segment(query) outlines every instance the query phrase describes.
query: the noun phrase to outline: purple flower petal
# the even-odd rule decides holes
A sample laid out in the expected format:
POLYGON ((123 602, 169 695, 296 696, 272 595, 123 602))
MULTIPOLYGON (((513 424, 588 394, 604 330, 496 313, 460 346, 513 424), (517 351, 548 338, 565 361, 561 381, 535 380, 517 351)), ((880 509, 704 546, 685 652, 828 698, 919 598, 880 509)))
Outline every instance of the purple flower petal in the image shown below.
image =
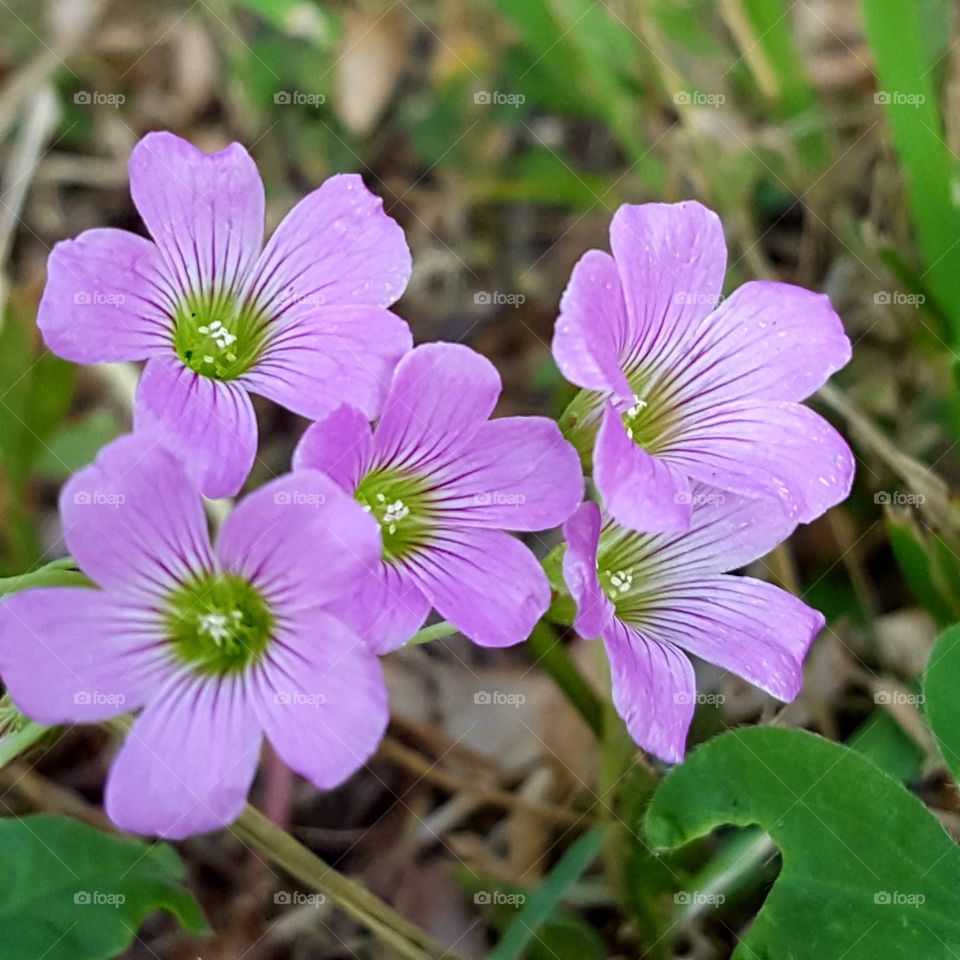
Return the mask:
POLYGON ((327 476, 316 470, 304 470, 275 479, 244 498, 234 509, 221 528, 216 543, 216 553, 224 568, 248 579, 285 613, 331 603, 348 603, 365 575, 374 570, 380 556, 380 534, 375 520, 327 476))
POLYGON ((714 574, 735 570, 767 554, 790 535, 795 525, 786 515, 778 502, 766 497, 745 498, 730 492, 695 483, 691 495, 693 510, 690 527, 685 531, 643 536, 646 546, 643 556, 656 556, 656 569, 660 576, 687 576, 695 573, 714 574))
POLYGON ((293 470, 308 468, 320 470, 337 482, 344 490, 352 495, 368 466, 372 443, 372 433, 370 425, 363 413, 351 406, 342 405, 329 414, 324 419, 313 424, 305 431, 293 454, 293 470))
POLYGON ((503 647, 524 641, 549 605, 550 588, 542 569, 533 554, 516 539, 500 531, 473 529, 435 532, 430 547, 407 559, 408 567, 414 571, 419 585, 436 610, 470 639, 483 646, 503 647))
POLYGON ((143 238, 123 230, 98 229, 86 231, 73 240, 62 241, 55 246, 48 260, 48 280, 38 309, 37 324, 49 349, 59 356, 75 362, 87 363, 139 360, 169 353, 172 334, 171 314, 176 295, 166 278, 163 260, 156 246, 143 238))
POLYGON ((240 379, 249 389, 303 416, 318 419, 344 402, 355 405, 371 418, 379 415, 395 365, 412 345, 412 337, 407 323, 388 310, 373 306, 358 305, 316 308, 299 316, 295 324, 282 327, 271 336, 262 356, 240 379))
POLYGON ((847 497, 853 481, 854 463, 850 448, 832 426, 808 408, 798 404, 742 401, 722 404, 687 418, 662 455, 664 459, 702 482, 746 495, 779 498, 792 521, 810 522, 847 497))
POLYGON ((605 410, 593 452, 594 478, 603 498, 606 509, 619 522, 633 529, 649 531, 683 530, 689 525, 691 513, 690 483, 683 472, 661 458, 649 455, 629 438, 615 410, 608 404, 605 410))
POLYGON ((332 788, 347 779, 372 756, 385 732, 389 718, 387 693, 378 661, 355 634, 333 617, 313 611, 298 617, 296 623, 282 632, 270 648, 267 660, 252 679, 253 703, 267 737, 288 766, 322 790, 332 788))
POLYGON ((201 501, 190 484, 179 461, 161 445, 149 438, 127 435, 102 448, 94 463, 76 473, 63 487, 60 498, 60 513, 65 542, 82 570, 103 588, 154 596, 167 592, 179 580, 212 568, 210 544, 201 501))
POLYGON ((155 684, 170 670, 169 660, 162 650, 162 634, 157 616, 125 599, 92 589, 76 588, 42 588, 15 594, 0 604, 0 674, 17 707, 33 720, 45 724, 96 722, 140 707, 155 684))
POLYGON ((810 395, 850 360, 851 347, 840 320, 827 297, 789 284, 760 281, 745 283, 703 321, 697 348, 672 374, 675 394, 697 408, 731 400, 801 401, 810 395))
POLYGON ((408 353, 397 366, 374 439, 377 461, 412 468, 428 466, 453 446, 459 450, 466 445, 492 412, 501 389, 500 375, 490 361, 466 346, 449 343, 433 343, 417 347, 408 353))
POLYGON ((583 481, 578 454, 563 437, 554 421, 539 417, 513 417, 486 421, 474 435, 469 447, 432 476, 442 497, 437 509, 443 522, 520 531, 544 530, 559 525, 576 509, 583 497, 583 481))
POLYGON ((205 496, 213 498, 236 495, 246 479, 255 460, 257 441, 257 428, 253 407, 245 390, 234 382, 224 382, 196 374, 175 358, 157 358, 148 362, 138 386, 134 415, 135 432, 154 437, 182 457, 194 483, 205 496))
POLYGON ((280 322, 287 324, 318 306, 348 305, 389 306, 402 295, 411 273, 411 257, 401 227, 383 211, 383 200, 367 190, 358 174, 345 174, 332 177, 297 204, 286 216, 269 241, 254 269, 249 292, 280 322))
POLYGON ((770 584, 750 578, 718 575, 673 582, 657 590, 657 600, 644 616, 644 635, 680 646, 699 657, 734 673, 780 700, 791 701, 799 691, 802 681, 802 662, 813 640, 824 626, 824 616, 792 595, 770 584))
POLYGON ((722 227, 717 215, 696 201, 671 204, 623 205, 614 214, 610 230, 611 246, 623 288, 631 332, 622 361, 634 356, 644 366, 663 365, 683 356, 702 319, 713 310, 720 299, 726 263, 726 250, 722 227))
POLYGON ((374 653, 383 654, 399 648, 411 638, 423 625, 431 609, 431 604, 418 585, 415 573, 410 572, 402 562, 380 562, 371 577, 363 580, 354 601, 349 606, 338 608, 338 615, 348 623, 374 653))
POLYGON ((616 711, 623 719, 632 738, 641 748, 669 763, 677 763, 683 759, 687 734, 696 702, 695 676, 691 663, 683 653, 669 644, 663 644, 614 618, 604 631, 603 637, 611 667, 612 697, 616 711))
POLYGON ((621 368, 621 357, 629 341, 629 326, 624 298, 616 263, 610 255, 601 251, 593 250, 587 252, 575 265, 560 304, 560 313, 555 326, 552 348, 553 355, 560 370, 568 380, 586 389, 613 393, 629 403, 633 394, 621 368))
POLYGON ((168 132, 151 132, 141 139, 132 152, 129 163, 130 188, 135 205, 158 247, 182 294, 236 291, 260 253, 264 228, 264 191, 256 166, 242 145, 234 143, 218 153, 205 154, 188 142, 168 132))
POLYGON ((105 810, 112 821, 124 831, 174 840, 217 829, 231 823, 243 809, 259 760, 261 730, 242 678, 198 678, 182 675, 169 683, 138 717, 111 766, 105 789, 105 810))
POLYGON ((562 562, 563 578, 577 606, 577 614, 573 625, 578 634, 588 640, 601 635, 614 615, 614 605, 601 588, 597 574, 597 562, 598 544, 601 527, 601 513, 596 503, 586 502, 565 522, 563 530, 567 543, 562 562))

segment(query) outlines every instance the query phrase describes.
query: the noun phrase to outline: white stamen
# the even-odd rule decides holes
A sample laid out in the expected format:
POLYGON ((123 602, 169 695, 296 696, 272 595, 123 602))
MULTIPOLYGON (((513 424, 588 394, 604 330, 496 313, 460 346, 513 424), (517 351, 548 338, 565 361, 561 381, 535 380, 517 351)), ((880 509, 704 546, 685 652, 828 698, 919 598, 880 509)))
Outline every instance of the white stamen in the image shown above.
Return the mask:
POLYGON ((605 571, 606 575, 609 579, 612 589, 612 593, 623 594, 627 592, 631 589, 633 581, 633 573, 623 570, 619 570, 614 572, 605 571))
POLYGON ((230 639, 233 633, 231 623, 235 624, 243 618, 240 610, 232 610, 229 615, 219 612, 204 613, 198 616, 198 629, 200 633, 209 635, 218 646, 230 639))

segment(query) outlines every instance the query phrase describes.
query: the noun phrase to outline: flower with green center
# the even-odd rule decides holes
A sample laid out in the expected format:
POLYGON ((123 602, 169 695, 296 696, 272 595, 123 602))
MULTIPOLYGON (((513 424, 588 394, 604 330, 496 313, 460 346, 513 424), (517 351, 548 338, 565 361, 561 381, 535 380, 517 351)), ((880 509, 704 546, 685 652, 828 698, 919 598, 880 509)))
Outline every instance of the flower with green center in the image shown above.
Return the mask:
POLYGON ((263 734, 286 763, 321 789, 335 786, 355 771, 375 750, 388 720, 386 692, 376 658, 345 621, 354 619, 358 590, 380 563, 380 539, 373 519, 324 474, 307 470, 276 479, 241 501, 222 525, 214 545, 209 540, 201 498, 179 462, 162 447, 134 434, 112 443, 65 485, 60 503, 65 540, 79 567, 99 589, 80 587, 41 588, 14 594, 0 606, 0 673, 17 706, 35 722, 52 725, 98 721, 117 714, 141 710, 109 773, 105 794, 106 812, 122 830, 177 838, 222 827, 240 814, 256 771, 263 734))
POLYGON ((800 403, 849 360, 851 348, 840 321, 826 297, 784 283, 750 282, 723 301, 721 295, 726 259, 722 227, 716 215, 696 202, 623 206, 615 214, 610 228, 611 254, 592 249, 576 264, 561 302, 551 350, 563 375, 583 389, 560 420, 565 434, 591 471, 607 510, 618 522, 636 531, 680 531, 691 523, 691 483, 706 483, 741 495, 772 498, 793 521, 809 522, 848 495, 853 475, 853 457, 845 442, 828 423, 800 403))
POLYGON ((577 608, 574 627, 583 638, 602 637, 610 663, 614 705, 637 744, 667 762, 678 762, 684 756, 686 736, 697 700, 694 672, 686 653, 691 653, 736 674, 781 700, 791 701, 801 687, 803 658, 825 621, 821 614, 767 582, 726 574, 766 554, 790 534, 791 524, 771 500, 745 498, 699 485, 692 492, 692 517, 689 529, 679 533, 640 534, 602 515, 597 503, 584 503, 563 527, 567 542, 562 561, 563 577, 577 608))
POLYGON ((119 229, 94 229, 56 245, 48 261, 48 280, 38 312, 38 325, 51 352, 78 363, 147 360, 136 395, 134 429, 156 436, 185 461, 195 483, 209 498, 235 495, 252 468, 257 446, 257 426, 249 393, 260 394, 305 417, 317 420, 345 401, 377 416, 394 365, 413 343, 407 325, 387 309, 402 294, 410 273, 410 254, 400 228, 356 175, 335 175, 295 206, 264 247, 264 190, 254 162, 238 143, 210 156, 169 133, 150 133, 136 145, 129 161, 132 198, 153 241, 119 229))
POLYGON ((478 644, 502 646, 523 641, 548 606, 551 592, 540 564, 526 547, 503 531, 542 530, 559 524, 574 510, 582 497, 583 483, 575 451, 562 438, 556 424, 541 417, 488 419, 500 392, 500 378, 490 362, 462 345, 438 343, 416 347, 399 362, 375 432, 361 411, 345 405, 308 429, 294 455, 294 467, 324 470, 379 523, 383 544, 378 576, 365 585, 357 628, 375 651, 384 652, 402 645, 423 623, 432 607, 478 644))

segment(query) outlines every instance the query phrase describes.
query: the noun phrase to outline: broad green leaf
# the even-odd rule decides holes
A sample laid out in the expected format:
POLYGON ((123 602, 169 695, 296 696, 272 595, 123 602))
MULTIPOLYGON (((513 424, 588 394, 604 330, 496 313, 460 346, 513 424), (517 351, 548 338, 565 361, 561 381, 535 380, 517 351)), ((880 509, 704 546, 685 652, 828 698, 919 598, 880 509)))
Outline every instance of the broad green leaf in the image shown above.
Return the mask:
POLYGON ((938 639, 931 654, 924 676, 923 687, 927 719, 937 741, 941 753, 956 781, 960 782, 960 625, 954 625, 943 632, 938 639))
POLYGON ((201 932, 206 928, 200 909, 190 893, 181 885, 184 869, 175 851, 169 846, 113 836, 72 820, 52 815, 40 815, 0 820, 0 923, 3 960, 36 960, 41 957, 60 957, 72 960, 104 960, 118 956, 133 939, 144 918, 158 908, 168 911, 191 931, 201 932))
POLYGON ((522 956, 544 922, 550 917, 569 887, 577 881, 598 854, 608 834, 606 827, 595 827, 576 841, 564 854, 538 888, 529 894, 498 945, 489 955, 489 960, 515 960, 522 956))
POLYGON ((782 852, 783 867, 760 912, 733 954, 734 960, 816 960, 842 957, 846 960, 954 960, 960 950, 960 851, 921 802, 854 750, 801 731, 760 727, 736 731, 707 742, 667 776, 655 795, 646 817, 647 835, 653 843, 671 848, 681 846, 725 824, 762 826, 782 852))

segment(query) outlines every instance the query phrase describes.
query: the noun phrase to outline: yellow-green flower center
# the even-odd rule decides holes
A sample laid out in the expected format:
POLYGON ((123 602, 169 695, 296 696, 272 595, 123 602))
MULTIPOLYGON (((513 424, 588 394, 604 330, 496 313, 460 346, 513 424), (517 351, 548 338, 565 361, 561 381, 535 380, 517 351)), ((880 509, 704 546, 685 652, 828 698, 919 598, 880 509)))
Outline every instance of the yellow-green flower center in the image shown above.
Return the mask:
POLYGON ((233 574, 223 573, 200 577, 179 586, 167 599, 164 611, 166 633, 176 658, 200 674, 223 675, 239 672, 259 660, 270 642, 275 623, 270 607, 258 591, 245 580, 233 574))
POLYGON ((262 353, 266 340, 267 321, 263 313, 256 308, 239 303, 230 295, 197 295, 190 297, 178 307, 174 320, 174 349, 182 362, 197 373, 212 379, 230 380, 239 376, 251 367, 262 353))
POLYGON ((430 508, 425 485, 422 479, 398 471, 377 469, 366 475, 356 489, 354 497, 374 518, 380 526, 382 542, 382 557, 388 562, 402 558, 425 544, 425 537, 429 530, 430 508))

